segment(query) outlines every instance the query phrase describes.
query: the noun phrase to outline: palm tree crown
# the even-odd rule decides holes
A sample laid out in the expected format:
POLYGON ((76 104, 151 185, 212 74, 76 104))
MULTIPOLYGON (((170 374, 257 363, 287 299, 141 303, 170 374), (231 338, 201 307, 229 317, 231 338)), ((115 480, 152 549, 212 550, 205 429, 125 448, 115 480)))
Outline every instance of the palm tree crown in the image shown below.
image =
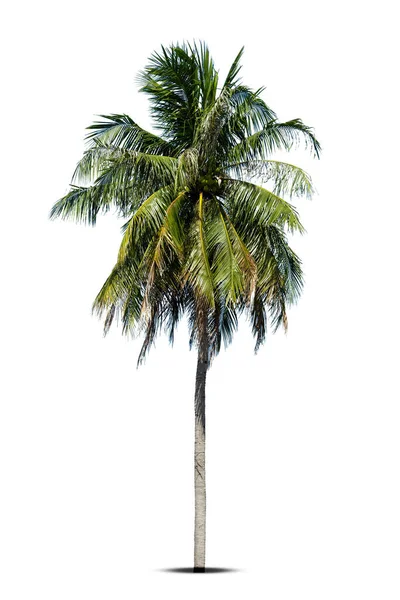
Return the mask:
POLYGON ((93 303, 97 315, 105 316, 105 333, 115 318, 121 320, 124 333, 143 333, 144 339, 139 361, 143 359, 159 331, 164 327, 172 343, 175 327, 184 313, 188 316, 191 344, 199 345, 200 332, 205 333, 209 361, 219 352, 222 342, 229 343, 242 312, 249 317, 257 350, 265 338, 268 319, 274 331, 280 326, 287 327, 286 307, 298 298, 302 288, 302 273, 300 260, 288 245, 287 232, 303 232, 298 213, 289 201, 292 196, 311 196, 313 189, 309 175, 296 166, 270 159, 275 150, 289 150, 301 140, 318 157, 320 146, 311 129, 299 119, 281 122, 261 98, 262 89, 254 91, 242 84, 239 78, 241 50, 232 65, 224 82, 219 86, 218 74, 206 44, 175 45, 153 54, 139 76, 140 88, 148 97, 157 135, 143 129, 127 115, 109 114, 89 127, 88 147, 76 168, 70 191, 53 206, 50 218, 68 218, 94 225, 98 215, 114 209, 125 221, 117 263, 93 303), (256 183, 269 183, 269 190, 256 183))

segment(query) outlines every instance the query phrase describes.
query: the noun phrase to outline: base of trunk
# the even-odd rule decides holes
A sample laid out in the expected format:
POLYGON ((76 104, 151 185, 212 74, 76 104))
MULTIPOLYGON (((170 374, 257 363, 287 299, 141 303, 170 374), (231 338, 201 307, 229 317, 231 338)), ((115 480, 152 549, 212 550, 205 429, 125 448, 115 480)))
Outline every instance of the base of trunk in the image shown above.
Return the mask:
POLYGON ((205 567, 194 567, 193 570, 194 573, 205 573, 205 567))

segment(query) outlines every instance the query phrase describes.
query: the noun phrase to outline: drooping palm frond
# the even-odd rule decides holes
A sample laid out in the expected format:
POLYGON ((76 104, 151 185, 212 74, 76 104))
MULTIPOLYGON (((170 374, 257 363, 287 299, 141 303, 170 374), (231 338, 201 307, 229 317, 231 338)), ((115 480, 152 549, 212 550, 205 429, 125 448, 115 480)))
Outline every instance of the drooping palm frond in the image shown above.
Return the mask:
POLYGON ((213 255, 212 267, 214 283, 217 293, 225 299, 225 304, 234 306, 240 297, 246 298, 249 303, 254 292, 257 275, 257 266, 250 252, 236 230, 227 213, 220 202, 216 201, 216 212, 215 217, 210 226, 209 239, 210 251, 213 255))
POLYGON ((185 279, 193 288, 196 294, 205 300, 211 308, 215 305, 214 288, 214 283, 209 260, 209 250, 207 246, 205 232, 205 204, 203 192, 200 192, 196 207, 197 218, 195 219, 187 236, 187 244, 188 248, 185 269, 185 279))
POLYGON ((83 185, 89 185, 95 181, 100 176, 102 172, 110 166, 110 161, 114 158, 121 156, 121 149, 111 146, 96 140, 91 147, 86 150, 78 163, 72 176, 72 184, 83 185))
POLYGON ((263 88, 255 91, 241 84, 232 91, 230 100, 231 106, 230 116, 227 120, 227 127, 231 132, 235 134, 237 142, 242 141, 265 128, 277 120, 276 113, 262 100, 261 95, 263 88))
POLYGON ((224 195, 226 198, 226 203, 233 223, 237 223, 240 229, 246 230, 247 235, 251 236, 253 231, 257 233, 257 227, 274 224, 277 224, 282 226, 292 233, 296 231, 300 233, 304 233, 304 229, 299 219, 298 213, 294 206, 279 196, 262 187, 249 182, 231 179, 227 179, 224 183, 224 195))
POLYGON ((98 186, 83 187, 79 186, 71 186, 71 189, 65 196, 55 203, 50 212, 50 219, 60 218, 64 220, 68 219, 94 226, 96 223, 97 217, 100 211, 106 213, 110 209, 111 199, 102 195, 102 189, 98 186))
POLYGON ((73 183, 83 184, 94 181, 106 171, 111 171, 115 180, 115 187, 120 187, 124 181, 134 182, 137 186, 162 185, 173 180, 178 159, 168 156, 153 154, 112 146, 98 141, 85 151, 83 157, 78 163, 72 178, 73 183))
MULTIPOLYGON (((123 199, 126 190, 131 200, 130 205, 130 212, 134 211, 139 204, 146 198, 162 187, 172 185, 176 176, 177 159, 163 156, 127 151, 123 151, 120 155, 110 160, 108 168, 105 168, 94 184, 107 185, 106 191, 118 199, 120 191, 123 199)), ((121 215, 125 216, 125 211, 121 211, 121 215)))
POLYGON ((134 254, 138 255, 160 229, 163 223, 167 209, 171 201, 172 186, 167 186, 158 190, 149 196, 137 209, 129 220, 124 226, 124 233, 119 252, 118 259, 120 263, 125 259, 127 255, 134 254))
POLYGON ((301 119, 295 119, 285 122, 270 124, 271 132, 277 140, 279 139, 283 149, 290 151, 293 147, 298 147, 303 142, 307 150, 308 148, 316 158, 319 158, 321 150, 320 144, 316 138, 313 129, 303 123, 301 119))
POLYGON ((251 160, 230 165, 225 168, 228 173, 232 173, 237 178, 243 178, 246 180, 255 180, 263 183, 272 182, 273 186, 273 193, 279 196, 298 197, 304 197, 311 199, 314 190, 311 178, 304 170, 294 165, 280 161, 272 160, 251 160))
POLYGON ((75 170, 74 176, 77 181, 87 180, 94 175, 98 175, 93 184, 88 186, 77 186, 73 184, 71 190, 53 206, 50 216, 53 219, 59 217, 87 223, 94 225, 99 212, 105 213, 113 206, 119 215, 126 216, 138 207, 147 196, 162 187, 173 183, 176 177, 177 159, 163 156, 135 152, 96 145, 97 146, 86 153, 75 170))
POLYGON ((233 241, 226 221, 219 205, 216 201, 214 207, 214 214, 209 224, 207 234, 207 243, 210 255, 212 258, 211 271, 216 295, 225 299, 225 304, 229 305, 236 303, 244 288, 244 273, 241 271, 238 256, 233 246, 233 241))
POLYGON ((310 149, 314 156, 319 157, 321 149, 320 145, 315 136, 312 129, 304 124, 300 119, 295 119, 290 121, 281 123, 276 121, 271 121, 262 129, 250 135, 240 142, 230 150, 229 157, 230 163, 243 162, 250 160, 264 160, 268 159, 276 152, 280 150, 289 151, 303 142, 306 148, 310 149))
POLYGON ((227 305, 221 297, 216 304, 215 309, 210 315, 209 322, 209 356, 210 362, 217 356, 221 349, 221 344, 224 344, 225 348, 229 346, 232 341, 234 333, 237 331, 239 317, 244 308, 240 305, 227 305))
POLYGON ((285 233, 275 225, 271 225, 266 230, 266 234, 268 245, 275 257, 280 272, 283 277, 285 284, 286 295, 288 304, 296 303, 301 294, 303 286, 303 274, 301 266, 301 261, 294 251, 289 246, 285 233))
POLYGON ((253 301, 248 315, 252 328, 252 333, 256 340, 254 350, 256 354, 265 341, 267 329, 266 294, 261 294, 259 288, 256 288, 253 301))

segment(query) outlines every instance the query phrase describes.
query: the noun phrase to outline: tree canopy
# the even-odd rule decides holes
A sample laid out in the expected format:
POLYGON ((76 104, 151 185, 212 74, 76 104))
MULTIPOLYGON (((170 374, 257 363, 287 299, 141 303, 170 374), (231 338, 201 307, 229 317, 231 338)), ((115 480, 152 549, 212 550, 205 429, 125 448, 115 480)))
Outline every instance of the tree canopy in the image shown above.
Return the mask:
POLYGON ((204 43, 167 46, 152 54, 147 65, 138 77, 141 92, 148 97, 155 132, 146 131, 126 114, 103 115, 88 128, 87 148, 74 173, 70 191, 53 206, 50 216, 95 225, 97 216, 111 210, 124 219, 122 240, 116 264, 94 301, 94 311, 103 318, 106 333, 114 320, 122 322, 123 333, 145 336, 139 360, 143 359, 158 333, 164 328, 172 343, 177 324, 185 313, 188 318, 191 345, 198 344, 200 312, 205 317, 210 361, 219 351, 222 343, 229 344, 237 327, 239 315, 245 312, 250 322, 257 350, 264 341, 268 325, 274 331, 281 326, 287 328, 287 307, 298 299, 303 285, 301 261, 288 244, 288 234, 303 231, 299 216, 291 201, 296 196, 312 197, 313 187, 310 176, 301 168, 272 158, 276 151, 289 151, 300 142, 318 158, 320 146, 312 130, 299 119, 282 122, 262 98, 263 88, 253 90, 243 84, 239 76, 243 48, 238 54, 222 83, 207 47, 204 43))

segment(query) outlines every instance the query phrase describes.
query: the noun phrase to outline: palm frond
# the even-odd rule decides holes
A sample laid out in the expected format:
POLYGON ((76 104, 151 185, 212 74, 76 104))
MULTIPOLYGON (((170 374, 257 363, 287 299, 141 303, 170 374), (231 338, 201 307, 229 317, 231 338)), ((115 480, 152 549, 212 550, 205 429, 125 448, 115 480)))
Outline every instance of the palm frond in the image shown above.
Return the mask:
POLYGON ((151 346, 154 342, 160 329, 160 322, 158 310, 158 305, 154 302, 150 308, 150 312, 144 332, 144 339, 138 358, 137 362, 137 366, 143 363, 148 353, 151 346))
MULTIPOLYGON (((259 300, 255 298, 254 302, 262 301, 269 313, 273 332, 276 332, 278 328, 282 325, 286 332, 288 324, 286 307, 288 302, 286 284, 284 274, 281 272, 279 263, 271 250, 267 247, 264 251, 263 260, 258 262, 258 273, 257 292, 259 300)), ((258 307, 253 314, 259 319, 261 318, 260 311, 260 307, 258 307)))
POLYGON ((207 244, 209 252, 212 257, 211 266, 211 270, 217 295, 225 299, 226 304, 235 304, 243 291, 244 287, 243 274, 240 268, 237 255, 235 252, 228 227, 220 208, 216 201, 215 206, 215 215, 210 221, 207 230, 207 244))
POLYGON ((175 179, 176 159, 168 157, 123 151, 110 151, 106 157, 103 153, 100 159, 101 169, 98 164, 92 164, 96 159, 94 153, 90 152, 88 157, 83 157, 82 172, 78 169, 75 176, 84 179, 90 172, 94 173, 100 170, 97 178, 91 186, 81 186, 71 185, 72 189, 54 205, 50 213, 50 219, 60 218, 95 225, 98 214, 108 212, 112 206, 116 208, 119 215, 125 216, 140 205, 144 198, 161 187, 173 183, 175 179))
POLYGON ((297 302, 301 294, 304 285, 303 274, 301 266, 301 261, 294 251, 290 247, 283 231, 279 227, 271 226, 266 229, 266 233, 268 245, 274 256, 278 266, 279 271, 283 278, 287 301, 288 304, 293 304, 297 302))
POLYGON ((275 121, 271 121, 262 129, 250 135, 240 142, 230 150, 229 157, 230 163, 244 162, 250 160, 268 160, 273 153, 280 150, 288 151, 298 146, 302 140, 307 150, 308 147, 317 159, 320 155, 321 147, 313 132, 312 128, 308 127, 299 119, 289 121, 281 123, 275 121))
POLYGON ((289 163, 273 160, 251 160, 226 166, 227 172, 232 172, 239 178, 259 180, 263 183, 272 182, 273 186, 273 192, 279 196, 298 197, 305 197, 310 199, 315 191, 312 182, 310 175, 302 169, 289 163))
POLYGON ((156 233, 161 228, 165 218, 166 212, 171 200, 172 187, 167 187, 158 190, 151 195, 140 205, 124 227, 124 234, 121 243, 118 258, 118 262, 124 262, 128 255, 135 255, 147 248, 148 245, 156 233))
POLYGON ((233 62, 229 70, 223 85, 222 90, 226 89, 230 89, 238 86, 239 82, 238 75, 242 67, 241 66, 240 62, 244 52, 244 47, 242 47, 233 62))
POLYGON ((193 139, 196 120, 199 113, 200 104, 200 88, 198 84, 198 67, 196 59, 184 43, 180 46, 162 47, 161 52, 153 52, 145 69, 139 74, 138 79, 141 86, 140 90, 148 95, 150 104, 150 110, 157 127, 168 140, 174 140, 174 144, 181 150, 190 146, 193 139))
POLYGON ((264 101, 260 96, 263 91, 263 87, 255 91, 243 85, 237 87, 232 94, 231 99, 232 111, 228 123, 229 129, 236 134, 236 139, 239 141, 265 128, 276 120, 276 114, 264 101))
POLYGON ((260 97, 261 89, 255 92, 246 86, 240 85, 233 89, 227 100, 226 117, 220 129, 216 151, 220 165, 224 167, 232 162, 232 157, 236 151, 236 147, 276 118, 275 114, 265 103, 260 97))
POLYGON ((219 138, 223 127, 229 115, 229 100, 231 93, 230 89, 223 90, 214 103, 208 110, 204 111, 200 119, 198 119, 196 126, 195 138, 193 142, 194 146, 199 152, 199 163, 201 168, 206 172, 215 169, 216 165, 216 153, 215 151, 218 146, 219 138))
POLYGON ((254 260, 232 223, 227 213, 220 202, 216 201, 216 214, 209 226, 208 237, 208 244, 213 257, 211 269, 212 269, 214 282, 219 294, 225 299, 225 304, 235 304, 241 295, 250 302, 255 287, 257 268, 254 260))
POLYGON ((72 188, 68 193, 54 204, 50 212, 50 219, 60 218, 63 220, 70 220, 94 226, 96 222, 99 212, 106 213, 110 208, 111 202, 111 198, 104 198, 101 188, 97 186, 84 187, 78 186, 71 186, 72 188))
POLYGON ((297 147, 303 142, 306 149, 310 149, 311 153, 317 158, 320 158, 321 146, 315 136, 313 128, 310 127, 304 124, 301 119, 294 119, 289 121, 280 123, 271 124, 271 129, 273 129, 275 134, 281 141, 282 147, 287 150, 291 150, 293 146, 297 147))
POLYGON ((143 129, 127 115, 123 114, 113 114, 109 115, 98 115, 104 120, 95 122, 86 128, 91 132, 86 135, 86 139, 91 146, 100 143, 109 147, 126 149, 138 152, 145 152, 149 154, 157 154, 167 156, 176 156, 177 150, 173 143, 167 141, 143 129))
MULTIPOLYGON (((256 291, 254 297, 254 303, 262 302, 269 311, 272 326, 274 333, 282 324, 286 331, 288 325, 287 314, 287 307, 297 302, 303 288, 303 277, 300 260, 288 244, 285 233, 277 226, 271 225, 263 228, 258 240, 255 255, 258 271, 256 291)), ((252 306, 250 312, 250 318, 265 319, 260 312, 260 306, 255 306, 254 312, 252 306)))
POLYGON ((252 328, 252 333, 256 340, 254 350, 256 354, 260 347, 264 342, 266 337, 267 325, 266 298, 260 292, 259 288, 256 288, 252 304, 251 305, 249 313, 249 317, 252 328))
POLYGON ((231 305, 227 304, 222 297, 216 301, 215 308, 210 314, 208 327, 209 333, 210 357, 210 362, 216 356, 217 356, 221 348, 221 343, 223 343, 226 349, 232 341, 234 333, 238 328, 238 318, 241 312, 242 308, 240 305, 231 305))
POLYGON ((106 313, 104 324, 104 334, 107 334, 115 318, 120 316, 129 304, 130 312, 134 311, 135 315, 134 319, 137 323, 139 319, 142 301, 142 294, 140 282, 137 276, 137 264, 133 261, 126 261, 123 263, 117 263, 94 300, 92 311, 100 318, 106 313))
POLYGON ((86 151, 76 167, 73 177, 73 182, 80 183, 92 182, 107 173, 113 178, 115 188, 121 188, 128 182, 134 186, 148 189, 165 185, 174 180, 177 163, 177 159, 172 157, 147 153, 112 147, 98 142, 86 151))
MULTIPOLYGON (((232 222, 239 225, 239 229, 246 230, 250 237, 252 231, 256 232, 259 227, 275 224, 285 227, 292 233, 296 231, 300 233, 304 233, 304 229, 299 219, 299 216, 294 206, 279 196, 262 187, 249 182, 230 179, 224 182, 224 193, 232 222)), ((251 248, 246 244, 251 253, 251 248)))
POLYGON ((200 89, 200 96, 199 98, 201 109, 205 110, 212 106, 216 98, 218 83, 218 73, 215 68, 214 62, 207 46, 203 41, 198 44, 194 43, 193 46, 189 45, 189 47, 195 58, 197 64, 198 82, 200 89))
POLYGON ((176 168, 177 162, 176 158, 132 152, 125 150, 120 155, 110 159, 108 167, 104 169, 94 184, 101 186, 104 194, 112 197, 120 213, 125 216, 133 211, 150 195, 159 189, 173 184, 176 176, 176 168))
POLYGON ((72 177, 72 183, 79 185, 87 185, 93 183, 104 170, 108 168, 112 159, 121 155, 120 154, 121 150, 112 146, 107 145, 97 140, 96 140, 91 147, 86 150, 83 156, 78 163, 72 177))
POLYGON ((212 274, 209 261, 209 250, 207 247, 205 231, 205 224, 204 196, 201 192, 196 206, 197 218, 193 223, 191 229, 188 234, 188 242, 189 252, 185 268, 187 282, 191 285, 199 296, 205 298, 211 308, 214 306, 214 286, 212 274))

